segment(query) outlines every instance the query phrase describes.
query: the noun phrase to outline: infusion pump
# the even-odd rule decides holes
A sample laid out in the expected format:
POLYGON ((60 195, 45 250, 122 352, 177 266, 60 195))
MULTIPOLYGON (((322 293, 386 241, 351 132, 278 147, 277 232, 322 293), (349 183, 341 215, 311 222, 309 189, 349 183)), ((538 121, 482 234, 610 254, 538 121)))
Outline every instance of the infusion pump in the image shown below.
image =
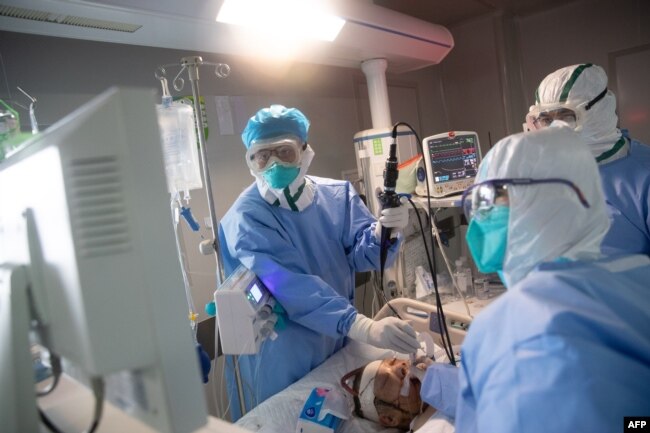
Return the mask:
POLYGON ((229 355, 252 354, 258 353, 261 343, 268 337, 274 340, 277 335, 274 330, 277 319, 277 315, 273 313, 274 299, 268 290, 255 274, 241 264, 214 293, 216 308, 216 315, 223 353, 229 355))
POLYGON ((427 195, 426 179, 428 179, 430 197, 442 197, 454 194, 460 193, 473 184, 476 176, 481 157, 479 142, 477 133, 468 131, 451 131, 445 133, 434 135, 424 138, 423 143, 424 158, 417 170, 417 179, 416 194, 423 196, 427 195))

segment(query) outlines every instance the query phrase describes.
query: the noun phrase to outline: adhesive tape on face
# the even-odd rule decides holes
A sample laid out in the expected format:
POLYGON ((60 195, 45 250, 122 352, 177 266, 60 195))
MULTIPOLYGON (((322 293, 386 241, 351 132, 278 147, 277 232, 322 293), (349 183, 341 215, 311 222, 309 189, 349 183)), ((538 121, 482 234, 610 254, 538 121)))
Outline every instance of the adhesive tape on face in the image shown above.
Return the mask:
POLYGON ((434 356, 435 346, 433 339, 431 335, 427 333, 420 333, 417 335, 417 339, 420 344, 420 350, 422 350, 425 356, 430 357, 434 356))
MULTIPOLYGON (((402 386, 400 390, 400 395, 405 397, 409 395, 410 391, 410 374, 409 374, 403 379, 403 383, 402 386)), ((411 368, 416 368, 415 366, 411 366, 411 368)))

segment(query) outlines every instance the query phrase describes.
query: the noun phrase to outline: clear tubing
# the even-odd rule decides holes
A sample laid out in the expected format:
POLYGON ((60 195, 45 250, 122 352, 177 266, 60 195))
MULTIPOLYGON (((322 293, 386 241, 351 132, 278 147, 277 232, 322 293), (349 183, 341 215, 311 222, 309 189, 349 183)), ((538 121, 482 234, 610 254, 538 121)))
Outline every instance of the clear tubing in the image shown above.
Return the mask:
MULTIPOLYGON (((446 255, 444 248, 439 249, 442 255, 447 268, 450 274, 452 282, 464 305, 468 316, 471 318, 473 318, 467 303, 465 297, 459 288, 455 278, 454 278, 450 263, 446 255)), ((435 218, 431 217, 430 219, 433 232, 437 240, 439 245, 442 245, 438 229, 434 222, 435 218)))
POLYGON ((191 289, 187 275, 186 266, 180 243, 179 230, 179 217, 177 212, 180 207, 178 197, 172 196, 171 203, 171 207, 172 219, 178 257, 181 268, 187 303, 189 308, 191 326, 195 342, 197 342, 196 336, 197 330, 197 320, 198 315, 195 306, 191 292, 191 289))

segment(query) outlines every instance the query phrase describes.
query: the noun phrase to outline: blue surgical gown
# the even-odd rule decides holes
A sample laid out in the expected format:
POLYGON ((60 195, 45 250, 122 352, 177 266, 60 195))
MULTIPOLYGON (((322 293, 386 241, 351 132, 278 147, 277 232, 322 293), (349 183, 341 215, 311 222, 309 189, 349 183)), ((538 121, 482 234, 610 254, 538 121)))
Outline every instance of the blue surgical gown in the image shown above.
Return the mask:
MULTIPOLYGON (((380 250, 373 233, 375 219, 349 182, 308 176, 316 188, 313 202, 300 213, 270 205, 261 197, 255 184, 247 188, 239 197, 221 221, 219 232, 225 271, 228 275, 241 263, 258 276, 285 310, 289 319, 286 328, 280 331, 276 340, 266 340, 256 356, 243 356, 239 358, 247 410, 294 382, 319 365, 343 346, 347 334, 357 312, 353 306, 355 273, 378 269, 380 250)), ((240 417, 236 389, 230 376, 228 385, 233 421, 240 417)), ((389 251, 387 266, 394 261, 398 246, 396 242, 389 251)), ((227 375, 232 376, 231 368, 226 367, 227 375)))
POLYGON ((636 253, 650 255, 650 146, 631 140, 630 145, 630 153, 625 157, 603 165, 599 166, 604 191, 612 224, 602 244, 602 251, 606 254, 636 253))
POLYGON ((572 432, 609 433, 623 431, 624 416, 650 416, 650 294, 647 289, 650 279, 650 258, 642 255, 619 255, 592 262, 543 263, 478 315, 472 324, 462 348, 462 364, 460 368, 435 364, 427 370, 421 391, 422 398, 430 404, 455 417, 456 432, 540 433, 545 432, 572 432))

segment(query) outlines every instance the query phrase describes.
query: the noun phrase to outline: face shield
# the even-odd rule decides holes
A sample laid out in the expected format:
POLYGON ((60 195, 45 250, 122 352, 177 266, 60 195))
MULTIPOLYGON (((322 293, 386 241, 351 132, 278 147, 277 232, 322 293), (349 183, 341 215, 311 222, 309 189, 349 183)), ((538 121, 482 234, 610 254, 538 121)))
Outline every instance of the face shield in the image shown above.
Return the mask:
POLYGON ((556 178, 544 179, 518 178, 513 178, 509 179, 497 179, 484 181, 473 185, 465 191, 462 196, 461 205, 468 222, 474 218, 483 219, 497 206, 508 206, 509 202, 508 187, 513 185, 560 184, 570 187, 576 194, 577 198, 584 208, 589 208, 589 205, 582 192, 573 182, 563 179, 556 178))
POLYGON ((581 131, 583 126, 586 122, 589 110, 607 94, 607 88, 590 101, 575 102, 569 101, 562 103, 538 104, 531 106, 529 112, 526 117, 526 123, 530 130, 538 130, 550 126, 553 121, 559 120, 564 122, 577 132, 581 131))
POLYGON ((267 170, 275 164, 277 164, 288 167, 296 167, 300 166, 303 150, 303 146, 299 138, 294 135, 285 135, 268 139, 254 141, 246 153, 246 162, 250 169, 255 173, 262 173, 267 170))
POLYGON ((579 188, 568 180, 556 178, 546 179, 516 178, 483 181, 466 190, 462 198, 461 205, 469 224, 466 236, 467 245, 480 272, 485 273, 502 271, 507 250, 510 215, 510 207, 509 186, 523 186, 545 184, 560 184, 572 188, 583 207, 590 208, 579 188))

